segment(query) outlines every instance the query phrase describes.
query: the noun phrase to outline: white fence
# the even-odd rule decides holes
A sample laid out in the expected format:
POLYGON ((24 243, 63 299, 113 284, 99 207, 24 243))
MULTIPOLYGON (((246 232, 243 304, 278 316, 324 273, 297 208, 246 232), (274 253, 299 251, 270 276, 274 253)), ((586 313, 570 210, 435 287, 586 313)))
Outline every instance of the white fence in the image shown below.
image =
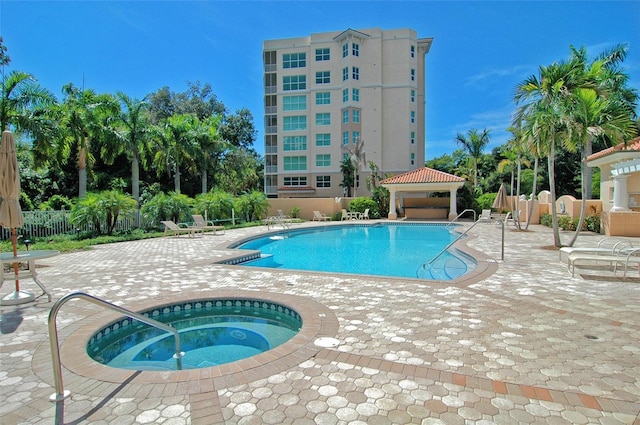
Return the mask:
MULTIPOLYGON (((66 210, 52 211, 23 211, 24 225, 20 228, 16 229, 18 235, 22 235, 23 238, 46 237, 63 234, 76 234, 80 232, 86 232, 93 231, 94 227, 90 225, 78 228, 69 221, 70 211, 66 210)), ((126 231, 139 226, 134 225, 135 219, 125 219, 119 218, 115 230, 118 231, 126 231)), ((10 239, 10 229, 0 227, 1 231, 0 235, 0 239, 5 240, 10 239)), ((101 229, 104 233, 107 229, 101 229)))

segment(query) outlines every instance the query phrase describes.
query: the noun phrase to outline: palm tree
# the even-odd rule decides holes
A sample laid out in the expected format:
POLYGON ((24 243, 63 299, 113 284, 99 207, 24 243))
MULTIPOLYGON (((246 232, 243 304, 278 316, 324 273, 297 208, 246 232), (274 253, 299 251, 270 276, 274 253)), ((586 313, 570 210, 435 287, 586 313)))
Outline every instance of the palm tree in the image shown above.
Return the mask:
POLYGON ((118 106, 114 98, 107 94, 98 94, 90 89, 80 89, 69 83, 62 88, 65 98, 55 113, 59 121, 59 127, 62 134, 58 141, 57 151, 60 158, 67 158, 72 151, 77 151, 77 160, 79 180, 79 197, 83 197, 86 193, 87 187, 87 169, 93 161, 93 156, 91 152, 91 141, 103 139, 106 143, 115 136, 108 125, 108 120, 117 114, 118 106))
POLYGON ((153 159, 153 164, 160 174, 164 170, 170 173, 173 172, 174 180, 174 189, 175 193, 180 194, 180 186, 181 166, 185 165, 189 168, 193 168, 194 164, 193 159, 194 147, 190 132, 198 119, 191 114, 177 114, 168 118, 155 129, 155 141, 159 145, 153 159))
POLYGON ((201 193, 208 193, 208 172, 211 166, 212 161, 218 162, 225 150, 225 144, 219 133, 219 128, 221 121, 221 116, 208 117, 194 123, 194 127, 191 131, 197 152, 197 157, 200 157, 201 162, 200 166, 201 180, 201 193))
POLYGON ((358 177, 361 165, 366 162, 366 155, 364 149, 364 140, 358 137, 353 146, 347 145, 342 145, 342 149, 346 156, 353 166, 354 177, 353 180, 353 196, 356 197, 357 193, 358 177))
POLYGON ((140 183, 139 176, 141 162, 144 169, 146 165, 146 159, 150 150, 149 143, 149 123, 147 111, 147 104, 145 99, 140 100, 130 97, 122 92, 117 92, 116 95, 120 103, 120 110, 118 115, 114 117, 114 121, 116 138, 114 139, 115 145, 106 150, 102 154, 105 161, 114 161, 117 155, 124 154, 131 162, 132 197, 139 203, 140 193, 140 183))
POLYGON ((458 133, 455 140, 464 147, 470 156, 471 160, 472 173, 471 177, 472 183, 472 193, 478 187, 478 167, 479 161, 482 156, 482 151, 488 144, 490 140, 489 135, 489 130, 485 129, 481 132, 476 129, 472 129, 467 132, 468 137, 461 133, 458 133))
POLYGON ((548 156, 549 182, 551 197, 552 219, 555 246, 559 247, 561 244, 555 202, 556 198, 555 187, 555 158, 559 140, 566 129, 564 106, 572 90, 579 85, 580 79, 575 70, 578 66, 575 62, 569 61, 540 67, 538 76, 532 75, 517 85, 514 100, 521 105, 515 114, 514 125, 522 121, 526 122, 530 136, 532 136, 538 145, 538 150, 548 156))
POLYGON ((586 213, 586 201, 589 197, 587 188, 591 186, 588 182, 586 160, 591 151, 591 147, 595 139, 604 137, 615 144, 623 142, 632 138, 636 132, 635 124, 632 118, 632 112, 627 105, 615 97, 607 98, 598 95, 595 90, 587 88, 579 88, 573 92, 568 106, 567 119, 572 149, 581 149, 581 160, 582 202, 579 222, 573 237, 568 245, 572 246, 581 230, 586 213))
MULTIPOLYGON (((29 134, 33 139, 33 144, 35 152, 34 159, 40 163, 50 156, 50 141, 55 128, 47 116, 48 108, 56 104, 57 100, 53 94, 48 90, 40 87, 33 76, 27 73, 19 71, 13 71, 5 76, 3 70, 0 103, 0 131, 12 129, 29 134)), ((3 62, 8 64, 8 59, 3 62)))

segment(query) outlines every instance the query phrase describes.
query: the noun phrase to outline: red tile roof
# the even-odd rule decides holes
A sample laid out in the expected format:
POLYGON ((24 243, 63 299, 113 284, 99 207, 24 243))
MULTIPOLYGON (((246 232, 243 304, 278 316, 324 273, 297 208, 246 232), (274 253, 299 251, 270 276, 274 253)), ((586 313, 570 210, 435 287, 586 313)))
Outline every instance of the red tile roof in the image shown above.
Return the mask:
POLYGON ((400 184, 423 183, 435 183, 464 182, 464 179, 444 172, 425 167, 420 169, 419 169, 394 176, 381 181, 381 184, 400 184))
POLYGON ((640 136, 627 142, 626 146, 622 143, 595 153, 589 156, 586 160, 591 161, 609 155, 616 152, 625 151, 640 151, 640 136))

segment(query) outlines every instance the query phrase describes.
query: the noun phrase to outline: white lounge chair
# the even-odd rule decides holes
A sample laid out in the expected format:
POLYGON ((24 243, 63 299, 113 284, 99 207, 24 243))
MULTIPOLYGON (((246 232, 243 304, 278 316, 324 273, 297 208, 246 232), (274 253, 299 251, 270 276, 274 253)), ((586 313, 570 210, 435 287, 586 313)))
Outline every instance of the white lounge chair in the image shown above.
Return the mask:
POLYGON ((315 211, 314 209, 313 213, 314 215, 312 221, 327 221, 332 219, 328 216, 324 214, 320 213, 320 211, 315 211))
POLYGON ((634 248, 631 242, 627 240, 614 239, 610 238, 605 238, 600 240, 599 240, 596 246, 582 247, 561 247, 559 250, 559 260, 563 262, 563 254, 567 256, 576 253, 598 255, 612 255, 617 254, 617 252, 625 249, 634 248))
POLYGON ((365 209, 364 213, 361 214, 360 219, 369 219, 369 215, 370 209, 366 208, 368 209, 365 209))
POLYGON ((479 220, 490 220, 491 218, 491 210, 489 209, 483 209, 479 217, 479 220))
POLYGON ((177 224, 172 221, 160 221, 165 227, 164 232, 164 236, 178 236, 182 234, 186 234, 190 237, 192 237, 198 232, 204 232, 196 227, 190 227, 185 224, 181 225, 183 226, 177 224))
POLYGON ((569 255, 568 260, 568 268, 571 272, 572 276, 575 276, 575 269, 578 263, 582 264, 587 263, 591 263, 596 264, 600 262, 608 263, 610 266, 613 265, 613 274, 617 273, 618 266, 624 265, 623 279, 625 278, 630 265, 633 266, 637 265, 640 273, 640 248, 636 248, 634 249, 626 250, 616 255, 601 255, 585 253, 574 253, 569 255))
POLYGON ((206 221, 202 215, 192 215, 194 222, 193 227, 195 227, 202 230, 203 232, 209 230, 213 230, 214 236, 218 231, 225 232, 225 227, 220 225, 216 225, 211 221, 206 221))

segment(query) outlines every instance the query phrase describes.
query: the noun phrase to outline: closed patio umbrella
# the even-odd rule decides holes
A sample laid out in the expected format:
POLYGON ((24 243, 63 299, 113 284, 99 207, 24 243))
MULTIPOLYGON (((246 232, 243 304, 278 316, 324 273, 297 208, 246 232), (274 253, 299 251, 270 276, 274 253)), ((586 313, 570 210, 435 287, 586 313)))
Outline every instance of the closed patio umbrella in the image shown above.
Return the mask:
MULTIPOLYGON (((24 224, 24 220, 21 208, 19 203, 20 189, 20 182, 19 171, 15 147, 14 137, 12 133, 8 131, 3 131, 0 147, 0 197, 2 198, 0 202, 0 226, 11 229, 11 236, 13 252, 14 257, 17 257, 17 243, 16 228, 20 227, 24 224)), ((17 299, 33 296, 29 293, 21 293, 19 288, 18 273, 18 262, 13 264, 16 277, 16 286, 15 293, 10 297, 17 299)))
POLYGON ((507 199, 506 187, 504 183, 501 183, 496 197, 492 205, 492 208, 501 211, 505 210, 510 209, 510 206, 507 199))

